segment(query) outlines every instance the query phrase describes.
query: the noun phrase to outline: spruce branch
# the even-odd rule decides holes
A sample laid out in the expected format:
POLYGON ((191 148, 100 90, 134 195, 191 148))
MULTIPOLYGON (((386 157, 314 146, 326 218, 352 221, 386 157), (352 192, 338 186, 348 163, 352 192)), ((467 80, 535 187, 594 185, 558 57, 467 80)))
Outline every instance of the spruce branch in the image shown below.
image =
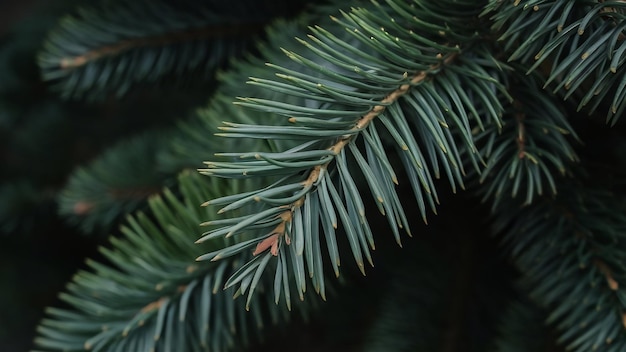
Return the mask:
POLYGON ((503 242, 523 274, 522 283, 530 289, 530 297, 548 312, 547 323, 559 330, 558 343, 572 351, 620 351, 626 348, 624 293, 624 240, 623 236, 626 219, 623 215, 624 204, 623 199, 603 189, 568 180, 559 183, 559 195, 553 199, 545 197, 535 201, 531 207, 518 208, 514 201, 500 205, 495 212, 494 229, 503 236, 503 242))
MULTIPOLYGON (((193 260, 199 249, 190 239, 196 233, 200 219, 211 215, 198 206, 201 198, 232 189, 220 181, 203 178, 192 172, 184 172, 179 177, 182 198, 166 190, 149 201, 149 213, 139 212, 129 217, 121 229, 123 238, 111 238, 111 247, 102 247, 101 251, 106 261, 87 260, 89 269, 78 272, 59 298, 66 303, 67 308, 49 308, 38 329, 37 346, 46 350, 81 351, 225 351, 242 347, 254 340, 262 339, 262 326, 287 319, 286 311, 261 295, 255 295, 249 303, 259 308, 245 315, 244 302, 233 298, 239 296, 235 289, 223 290, 224 278, 233 273, 233 262, 227 261, 216 263, 197 263, 193 260)), ((302 313, 307 309, 301 304, 298 308, 302 313)), ((258 287, 268 284, 265 279, 258 287)))
POLYGON ((167 148, 167 141, 173 133, 155 129, 119 143, 108 149, 98 158, 86 165, 77 168, 70 176, 65 185, 56 196, 59 207, 59 214, 69 223, 80 227, 83 233, 90 234, 101 234, 108 233, 111 229, 111 224, 116 224, 127 214, 144 207, 148 198, 153 195, 160 193, 164 186, 173 187, 176 181, 176 174, 180 170, 163 170, 158 168, 157 157, 163 149, 167 148))
MULTIPOLYGON (((505 109, 502 127, 493 125, 488 126, 482 131, 475 129, 475 142, 486 164, 480 175, 474 175, 480 183, 483 200, 492 199, 492 208, 496 209, 502 199, 508 197, 514 198, 521 193, 524 198, 523 204, 530 205, 536 197, 547 193, 555 195, 557 191, 558 176, 565 176, 569 170, 579 159, 570 141, 581 142, 576 132, 570 124, 565 111, 559 107, 560 102, 554 98, 541 93, 541 79, 537 74, 521 75, 514 73, 507 84, 510 94, 514 100, 505 109)), ((524 68, 516 68, 517 72, 523 72, 524 68)))
MULTIPOLYGON (((406 216, 395 189, 398 180, 382 138, 386 138, 397 151, 413 188, 422 216, 426 221, 426 206, 436 212, 437 195, 433 179, 440 177, 440 163, 454 188, 456 183, 463 187, 463 169, 459 149, 468 149, 477 158, 471 135, 471 127, 491 122, 498 124, 502 111, 501 100, 509 97, 497 78, 505 70, 473 33, 463 38, 461 29, 476 20, 480 9, 473 4, 463 4, 468 12, 465 18, 458 18, 459 29, 449 22, 445 27, 422 22, 447 8, 445 4, 429 5, 419 2, 410 6, 400 2, 389 1, 384 4, 373 3, 370 8, 356 8, 342 14, 341 18, 331 17, 330 31, 320 25, 309 28, 308 40, 297 39, 308 51, 284 49, 288 62, 265 65, 279 78, 250 78, 250 84, 281 95, 283 99, 240 98, 236 105, 288 118, 291 125, 268 125, 225 122, 217 136, 290 142, 290 149, 268 153, 250 152, 219 153, 231 161, 208 161, 201 173, 211 176, 232 178, 273 177, 277 182, 256 191, 209 200, 204 204, 224 206, 217 213, 248 208, 251 214, 204 224, 215 228, 204 233, 197 243, 224 236, 240 238, 236 245, 201 255, 198 260, 217 260, 250 251, 255 257, 228 281, 227 286, 261 275, 270 254, 277 263, 275 288, 288 282, 286 267, 291 262, 301 300, 306 289, 305 263, 315 291, 324 296, 323 268, 319 242, 324 233, 334 273, 338 277, 340 264, 336 233, 341 223, 357 266, 365 274, 365 260, 373 265, 370 249, 374 249, 374 239, 365 212, 364 203, 353 170, 358 170, 369 188, 380 212, 386 215, 397 242, 401 243, 398 227, 410 233, 406 216), (382 18, 392 22, 391 30, 378 25, 382 18), (458 44, 450 43, 450 37, 465 42, 467 52, 458 44), (460 131, 460 142, 449 130, 452 126, 460 131)), ((277 302, 282 292, 276 289, 275 293, 277 302)))
POLYGON ((626 84, 624 78, 626 71, 622 68, 625 59, 626 45, 624 33, 626 26, 625 16, 626 4, 621 1, 540 1, 530 0, 510 2, 492 1, 486 12, 494 21, 493 30, 501 33, 499 39, 508 53, 510 61, 516 61, 529 66, 528 72, 537 71, 542 72, 545 76, 543 88, 562 95, 566 99, 574 101, 579 110, 586 108, 590 114, 608 105, 606 121, 614 126, 626 107, 626 84))
POLYGON ((215 1, 159 1, 135 1, 131 3, 111 1, 78 8, 75 13, 60 20, 58 27, 50 33, 37 60, 44 79, 51 82, 54 88, 66 99, 103 99, 111 93, 118 97, 126 95, 129 90, 141 83, 180 82, 196 80, 200 77, 211 83, 216 71, 225 67, 230 59, 240 55, 250 48, 254 39, 259 39, 263 28, 277 17, 292 15, 302 7, 304 2, 297 1, 270 8, 263 2, 246 1, 228 5, 215 1))

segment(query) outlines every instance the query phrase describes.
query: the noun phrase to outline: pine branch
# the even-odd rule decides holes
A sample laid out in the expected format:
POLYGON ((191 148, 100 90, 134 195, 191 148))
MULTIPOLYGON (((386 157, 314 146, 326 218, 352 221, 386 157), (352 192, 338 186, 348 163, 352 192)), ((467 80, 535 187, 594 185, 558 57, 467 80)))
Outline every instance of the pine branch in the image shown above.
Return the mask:
POLYGON ((127 214, 144 207, 148 198, 153 195, 160 193, 164 186, 173 187, 179 170, 168 170, 164 172, 160 170, 156 161, 159 151, 167 148, 167 142, 171 133, 158 129, 146 132, 129 140, 122 141, 104 152, 101 156, 87 165, 77 168, 70 176, 66 184, 57 196, 59 207, 59 213, 66 221, 79 227, 85 234, 102 234, 107 233, 127 214))
POLYGON ((254 1, 238 2, 234 4, 210 0, 204 1, 176 1, 161 0, 128 2, 106 1, 94 5, 78 8, 75 13, 60 20, 58 28, 50 33, 39 56, 39 64, 44 79, 51 82, 62 97, 69 99, 102 99, 113 93, 120 98, 139 83, 183 82, 195 80, 204 84, 211 81, 217 69, 224 68, 230 58, 240 55, 250 48, 252 42, 259 39, 264 27, 277 17, 292 15, 304 5, 304 0, 270 6, 263 2, 254 1))
MULTIPOLYGON (((156 155, 159 170, 163 172, 170 172, 196 166, 203 166, 202 161, 214 156, 214 152, 218 147, 227 149, 232 148, 237 148, 237 141, 231 140, 219 140, 210 134, 216 131, 219 123, 215 119, 227 115, 239 123, 252 123, 255 118, 259 118, 258 114, 254 114, 246 110, 233 108, 231 91, 240 91, 240 84, 234 84, 241 81, 236 78, 242 78, 248 67, 235 71, 228 71, 228 74, 223 74, 218 77, 219 90, 214 94, 206 105, 198 109, 187 119, 180 120, 178 124, 170 131, 167 146, 156 155)), ((260 150, 269 150, 266 141, 257 141, 250 143, 260 150)), ((242 65, 241 61, 234 61, 233 66, 242 65)), ((271 119, 271 116, 264 115, 263 119, 271 119)))
MULTIPOLYGON (((523 204, 530 205, 535 197, 545 193, 556 194, 558 178, 567 174, 571 166, 578 162, 578 156, 570 144, 570 140, 580 143, 577 133, 570 125, 568 117, 555 98, 543 94, 540 87, 540 78, 535 74, 524 76, 513 73, 507 83, 507 88, 514 101, 506 107, 502 127, 492 124, 481 131, 475 130, 475 142, 487 165, 480 175, 472 175, 481 183, 480 190, 484 199, 493 198, 492 208, 497 208, 501 200, 506 197, 514 198, 520 193, 524 198, 523 204)), ((519 72, 524 69, 515 69, 519 72)))
MULTIPOLYGON (((417 203, 425 221, 427 206, 434 210, 438 199, 433 180, 439 177, 440 163, 454 189, 456 182, 462 186, 463 172, 459 149, 464 148, 475 152, 471 137, 472 126, 499 120, 502 109, 501 100, 508 97, 496 78, 503 68, 474 34, 466 36, 468 23, 476 22, 481 8, 472 3, 454 5, 465 8, 444 26, 423 24, 430 18, 446 15, 447 4, 429 5, 421 2, 411 5, 390 1, 383 5, 375 3, 368 9, 360 8, 344 13, 342 19, 331 17, 328 31, 321 26, 310 27, 309 41, 298 40, 307 50, 283 49, 290 60, 268 64, 264 77, 252 78, 250 83, 261 88, 260 94, 273 94, 273 100, 261 97, 241 98, 237 105, 288 118, 291 126, 250 124, 226 122, 218 135, 227 137, 278 141, 288 145, 288 150, 277 148, 271 152, 232 152, 218 154, 234 161, 211 161, 199 172, 212 176, 233 178, 272 177, 278 181, 257 191, 209 200, 206 205, 221 205, 220 213, 251 206, 248 215, 205 223, 215 228, 204 233, 199 242, 225 236, 239 239, 236 245, 202 255, 197 260, 217 260, 251 250, 256 257, 228 281, 227 286, 260 274, 270 253, 281 269, 292 265, 301 299, 306 289, 305 277, 310 275, 315 291, 324 296, 321 237, 325 237, 333 270, 338 277, 340 261, 335 232, 341 222, 357 265, 364 274, 365 260, 372 264, 370 248, 374 249, 374 240, 365 212, 364 203, 353 171, 359 170, 377 204, 379 211, 386 215, 396 239, 400 244, 399 228, 410 231, 405 213, 394 188, 398 180, 390 162, 382 135, 390 141, 398 154, 414 190, 417 203), (451 126, 462 132, 459 142, 447 128, 451 126), (275 71, 277 79, 265 78, 275 71), (463 44, 449 43, 451 39, 463 44)), ((280 287, 289 278, 277 270, 275 286, 280 287)), ((283 46, 285 37, 270 37, 283 46)), ((276 300, 281 296, 280 290, 275 290, 276 300)))
POLYGON ((494 222, 496 231, 504 236, 503 240, 524 275, 524 283, 531 288, 531 297, 549 312, 547 322, 559 330, 558 342, 570 351, 620 351, 626 348, 626 335, 623 317, 626 312, 623 299, 624 291, 624 240, 623 235, 626 224, 623 199, 606 191, 573 181, 563 181, 559 183, 559 194, 555 199, 543 198, 534 202, 532 207, 519 208, 512 202, 498 206, 494 222))
MULTIPOLYGON (((166 189, 161 196, 153 197, 150 202, 150 214, 138 213, 128 219, 122 230, 124 238, 111 238, 112 248, 100 248, 107 262, 86 261, 90 269, 80 271, 68 286, 68 292, 59 296, 70 308, 50 308, 47 312, 49 316, 40 323, 36 345, 50 351, 172 351, 225 351, 244 346, 252 339, 262 338, 262 325, 287 318, 286 311, 261 295, 256 295, 251 299, 256 308, 249 314, 244 313, 244 301, 233 299, 239 294, 233 289, 222 291, 223 279, 232 273, 234 262, 224 261, 216 264, 193 262, 199 249, 191 240, 197 230, 200 219, 212 216, 198 206, 199 200, 219 192, 233 190, 222 182, 214 180, 209 182, 193 173, 182 174, 179 181, 183 196, 181 200, 166 189)), ((305 305, 299 305, 298 310, 306 311, 305 305)), ((259 291, 264 283, 258 283, 259 291)))
POLYGON ((607 121, 614 125, 626 109, 626 81, 624 77, 625 71, 622 66, 625 60, 626 43, 623 31, 626 27, 625 15, 626 3, 619 1, 578 1, 574 0, 562 1, 544 1, 530 0, 510 2, 492 1, 489 14, 494 21, 493 29, 501 33, 499 39, 509 53, 509 61, 518 61, 530 66, 527 72, 542 71, 546 77, 543 86, 553 92, 562 94, 564 98, 574 100, 579 110, 585 108, 592 113, 608 104, 607 121))

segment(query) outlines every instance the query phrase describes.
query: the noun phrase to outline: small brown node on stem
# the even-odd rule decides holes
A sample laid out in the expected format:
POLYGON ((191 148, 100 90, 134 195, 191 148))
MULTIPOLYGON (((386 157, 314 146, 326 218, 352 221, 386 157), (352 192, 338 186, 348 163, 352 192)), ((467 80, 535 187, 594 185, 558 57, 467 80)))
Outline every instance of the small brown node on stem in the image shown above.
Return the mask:
POLYGON ((603 262, 599 260, 596 260, 595 263, 596 266, 605 277, 606 280, 608 285, 611 290, 616 291, 619 289, 619 284, 614 278, 612 272, 608 266, 603 262))
POLYGON ((274 233, 267 238, 262 241, 258 243, 253 253, 255 256, 263 252, 269 248, 272 255, 277 256, 278 254, 278 247, 279 235, 278 233, 274 233))
POLYGON ((85 215, 89 213, 94 207, 95 209, 95 204, 91 202, 85 201, 79 201, 74 204, 73 210, 74 214, 79 215, 85 215))
POLYGON ((154 310, 158 309, 166 302, 167 298, 166 297, 162 297, 156 301, 150 303, 142 308, 140 312, 142 313, 146 313, 151 311, 154 310))

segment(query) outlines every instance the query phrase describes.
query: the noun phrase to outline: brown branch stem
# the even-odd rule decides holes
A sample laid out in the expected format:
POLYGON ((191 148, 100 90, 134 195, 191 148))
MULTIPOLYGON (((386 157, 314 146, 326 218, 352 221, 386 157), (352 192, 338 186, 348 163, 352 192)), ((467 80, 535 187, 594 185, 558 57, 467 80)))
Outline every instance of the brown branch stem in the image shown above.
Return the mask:
POLYGON ((264 24, 239 24, 235 25, 213 26, 163 34, 122 40, 116 43, 87 51, 83 54, 71 57, 65 57, 59 60, 59 68, 66 70, 79 68, 93 61, 109 56, 113 56, 132 49, 141 47, 160 46, 169 45, 180 42, 186 42, 195 40, 236 36, 241 34, 258 32, 262 28, 264 24))
MULTIPOLYGON (((386 106, 395 102, 409 91, 412 86, 422 83, 429 77, 429 73, 438 69, 442 66, 447 65, 455 59, 458 54, 454 53, 444 58, 440 53, 436 56, 443 60, 436 64, 431 65, 429 70, 420 71, 412 77, 409 83, 400 86, 389 94, 376 105, 371 108, 369 112, 362 116, 355 124, 352 131, 360 131, 368 127, 372 121, 386 110, 386 106)), ((282 220, 271 233, 271 236, 258 244, 253 254, 256 255, 261 253, 270 248, 274 256, 278 255, 277 247, 278 243, 285 234, 287 228, 287 224, 292 221, 292 215, 294 210, 304 204, 304 196, 288 206, 288 210, 278 215, 282 220)), ((306 180, 302 182, 303 187, 311 187, 319 181, 332 161, 332 160, 323 164, 315 166, 310 172, 306 180)), ((327 149, 338 155, 353 139, 357 134, 353 133, 340 138, 331 146, 327 149)))

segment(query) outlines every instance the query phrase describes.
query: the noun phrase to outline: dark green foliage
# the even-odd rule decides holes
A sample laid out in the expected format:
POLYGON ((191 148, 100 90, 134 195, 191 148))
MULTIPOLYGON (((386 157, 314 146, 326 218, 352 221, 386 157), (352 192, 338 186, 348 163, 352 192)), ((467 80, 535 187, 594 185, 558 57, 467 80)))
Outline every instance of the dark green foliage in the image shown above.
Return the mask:
POLYGON ((571 143, 580 143, 576 133, 570 125, 564 111, 552 97, 538 96, 534 93, 540 88, 537 75, 531 73, 530 77, 513 77, 510 83, 513 100, 506 108, 502 126, 490 124, 482 131, 477 131, 474 138, 486 165, 479 178, 480 183, 484 185, 484 199, 494 198, 493 207, 497 208, 500 200, 521 195, 524 204, 532 204, 535 195, 556 194, 558 178, 568 173, 572 164, 579 160, 571 143))
MULTIPOLYGON (((207 90, 184 92, 163 88, 159 90, 148 88, 140 92, 128 93, 129 101, 112 101, 96 104, 61 101, 39 78, 36 55, 40 48, 42 38, 53 26, 60 15, 74 7, 70 2, 66 7, 48 5, 33 14, 3 36, 0 53, 0 154, 2 183, 0 195, 0 216, 3 233, 20 232, 23 237, 46 228, 46 224, 57 217, 57 210, 54 203, 59 192, 65 185, 69 174, 76 166, 86 164, 114 143, 145 129, 169 126, 176 117, 188 115, 188 111, 206 99, 207 90)), ((108 222, 120 218, 109 218, 99 224, 107 224, 98 231, 106 232, 117 226, 108 222)))
POLYGON ((112 94, 120 98, 138 84, 155 83, 184 86, 200 85, 206 87, 212 83, 215 71, 224 67, 229 59, 240 54, 250 47, 252 42, 259 39, 264 26, 277 16, 293 15, 302 5, 303 1, 239 1, 232 3, 210 0, 197 1, 191 0, 177 1, 152 0, 148 1, 103 1, 99 3, 80 7, 60 21, 58 27, 51 31, 38 58, 44 80, 53 82, 53 87, 65 98, 87 98, 101 100, 112 94))
POLYGON ((68 287, 69 293, 60 295, 62 299, 78 312, 53 308, 47 310, 52 319, 44 319, 39 329, 41 336, 35 343, 52 349, 122 351, 151 349, 184 351, 223 350, 246 345, 249 335, 256 335, 266 322, 283 318, 273 307, 272 299, 263 299, 258 294, 251 303, 257 308, 249 315, 245 312, 242 300, 232 300, 235 290, 222 291, 222 278, 232 271, 232 263, 194 263, 200 249, 193 244, 193 238, 202 219, 213 216, 197 206, 200 200, 211 196, 213 192, 229 189, 223 182, 208 182, 193 173, 182 173, 179 183, 184 201, 180 201, 167 189, 162 197, 153 197, 150 202, 150 212, 156 216, 156 221, 141 212, 129 219, 121 231, 125 235, 125 240, 111 239, 113 247, 100 249, 109 266, 88 260, 89 271, 80 271, 68 287), (271 306, 267 313, 263 312, 263 304, 271 306), (169 253, 167 258, 162 256, 163 251, 169 253), (108 305, 114 302, 115 308, 108 305))
POLYGON ((543 70, 547 73, 543 86, 565 98, 574 97, 578 102, 578 110, 586 108, 591 114, 604 103, 602 110, 607 114, 607 121, 615 124, 625 108, 626 84, 618 73, 625 59, 626 44, 623 39, 624 20, 626 5, 620 1, 587 1, 567 0, 565 1, 525 1, 522 5, 508 6, 506 1, 497 9, 497 13, 494 17, 494 29, 502 32, 499 40, 503 42, 510 61, 518 60, 530 65, 528 71, 543 70))
POLYGON ((554 345, 554 339, 549 328, 546 328, 546 313, 541 309, 523 296, 518 300, 512 300, 507 308, 501 315, 500 336, 496 339, 493 351, 508 352, 518 352, 535 351, 540 352, 561 351, 563 350, 554 345))
MULTIPOLYGON (((498 67, 496 59, 484 60, 471 53, 458 59, 459 47, 453 43, 439 44, 435 50, 419 42, 436 40, 446 42, 442 33, 468 43, 476 52, 490 55, 483 46, 474 45, 472 36, 463 37, 469 18, 475 18, 478 9, 467 3, 466 17, 452 18, 447 28, 436 26, 419 34, 397 30, 387 33, 366 22, 392 17, 397 25, 410 28, 418 24, 404 9, 378 5, 344 14, 342 19, 333 18, 328 25, 337 27, 334 34, 320 27, 310 28, 309 42, 298 40, 308 49, 305 57, 283 49, 292 63, 272 62, 269 66, 281 81, 252 77, 253 85, 274 92, 274 98, 286 96, 278 101, 259 97, 241 98, 238 105, 285 116, 291 124, 263 125, 225 123, 218 135, 234 138, 293 140, 292 149, 270 153, 219 153, 233 161, 210 161, 201 173, 221 177, 281 176, 276 182, 255 192, 210 200, 211 204, 221 205, 220 212, 237 209, 251 202, 262 204, 254 216, 223 220, 216 229, 205 234, 200 241, 243 233, 249 228, 255 239, 245 243, 247 247, 272 245, 280 269, 296 258, 290 271, 276 273, 277 282, 290 280, 286 273, 296 270, 296 285, 305 292, 304 259, 315 290, 324 295, 323 268, 318 261, 322 255, 320 241, 324 234, 334 273, 339 276, 339 255, 334 228, 341 224, 345 230, 357 266, 364 272, 365 260, 373 265, 370 250, 375 248, 372 233, 350 164, 358 165, 380 212, 387 215, 396 240, 400 243, 399 228, 411 233, 403 207, 394 188, 398 179, 387 156, 390 152, 382 138, 396 142, 391 149, 398 151, 425 220, 427 207, 433 210, 439 201, 433 180, 440 177, 440 163, 454 189, 456 181, 462 185, 463 170, 458 149, 475 151, 470 137, 472 126, 499 120, 502 111, 497 94, 504 90, 492 76, 498 67), (412 63, 395 55, 394 49, 417 55, 412 63), (458 142, 447 129, 452 126, 463 135, 458 142), (465 113, 474 109, 487 112, 482 115, 465 113), (334 54, 348 49, 351 56, 334 54), (357 147, 356 141, 363 142, 364 147, 357 147), (451 98, 438 98, 448 93, 451 98), (411 77, 406 72, 418 72, 411 77)), ((215 251, 202 256, 202 260, 225 256, 223 252, 215 251)), ((254 275, 257 271, 242 271, 232 281, 254 275)), ((415 11, 426 16, 435 9, 426 7, 415 11)))
POLYGON ((33 348, 48 351, 340 350, 345 351, 619 351, 626 350, 624 172, 623 144, 625 20, 623 2, 582 0, 442 1, 407 0, 299 2, 140 1, 131 3, 106 0, 73 10, 38 33, 47 39, 36 48, 42 77, 7 77, 7 87, 0 89, 0 126, 6 126, 3 151, 19 150, 23 158, 9 161, 0 190, 2 230, 26 233, 41 227, 28 224, 28 209, 44 198, 63 221, 89 234, 111 234, 67 285, 38 326, 33 348), (98 138, 83 134, 91 146, 84 156, 73 157, 78 126, 107 131, 98 138), (53 148, 60 150, 36 166, 18 161, 36 159, 53 148), (107 117, 127 123, 117 129, 105 122, 107 117), (28 105, 17 92, 28 92, 28 105))
POLYGON ((524 275, 523 281, 531 288, 530 296, 548 311, 547 324, 554 324, 562 331, 557 341, 565 345, 568 350, 579 351, 599 350, 620 351, 626 349, 626 336, 623 330, 624 299, 625 291, 620 285, 624 276, 624 227, 626 223, 623 197, 617 197, 606 189, 594 190, 593 186, 568 180, 560 183, 559 190, 561 196, 555 199, 544 198, 514 212, 504 206, 498 208, 494 222, 495 229, 504 235, 504 242, 524 275))
POLYGON ((129 141, 123 141, 103 153, 100 157, 89 164, 74 171, 63 189, 58 195, 59 213, 71 223, 80 226, 81 230, 88 234, 106 233, 110 230, 109 225, 117 221, 120 217, 141 207, 149 196, 160 192, 163 186, 173 186, 178 169, 167 172, 160 170, 156 159, 160 151, 168 147, 168 130, 157 129, 135 137, 129 141))

